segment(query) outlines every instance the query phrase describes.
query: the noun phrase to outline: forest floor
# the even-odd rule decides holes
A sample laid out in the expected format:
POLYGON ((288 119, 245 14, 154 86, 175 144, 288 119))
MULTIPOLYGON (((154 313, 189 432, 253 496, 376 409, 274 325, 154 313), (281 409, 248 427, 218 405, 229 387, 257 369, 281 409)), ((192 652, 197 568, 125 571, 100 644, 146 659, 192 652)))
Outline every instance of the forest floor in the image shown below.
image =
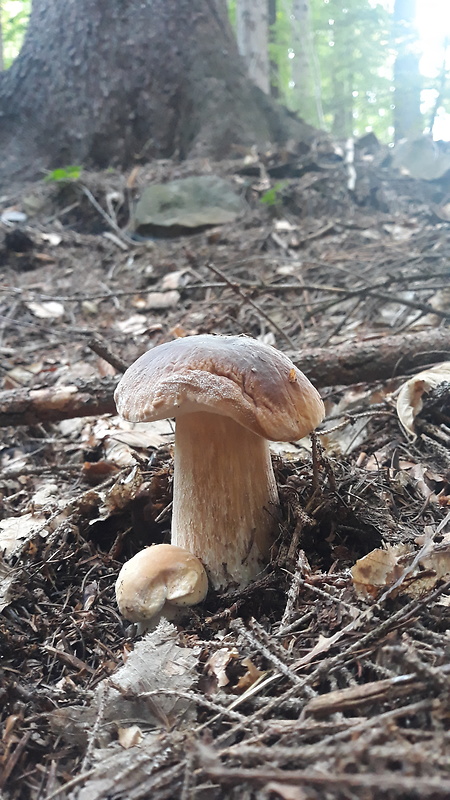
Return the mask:
POLYGON ((2 746, 0 788, 8 800, 251 799, 278 800, 450 797, 450 369, 419 378, 410 397, 417 402, 424 387, 423 409, 414 422, 417 438, 400 423, 396 402, 398 390, 412 376, 450 359, 450 213, 448 181, 428 183, 395 173, 370 139, 355 152, 356 179, 340 153, 322 146, 301 155, 285 152, 215 164, 209 162, 159 163, 122 172, 82 173, 77 179, 7 189, 1 198, 0 265, 1 446, 0 599, 2 746), (118 614, 113 588, 122 563, 147 544, 167 540, 170 528, 173 429, 169 421, 133 426, 113 415, 112 394, 121 367, 158 343, 194 333, 247 334, 284 350, 321 390, 328 414, 313 441, 274 444, 273 457, 283 513, 271 565, 245 590, 213 593, 174 624, 166 622, 142 636, 118 614), (135 240, 126 228, 134 201, 144 185, 194 174, 216 174, 228 179, 246 204, 236 221, 202 230, 135 240), (71 401, 87 392, 87 416, 77 416, 71 401))

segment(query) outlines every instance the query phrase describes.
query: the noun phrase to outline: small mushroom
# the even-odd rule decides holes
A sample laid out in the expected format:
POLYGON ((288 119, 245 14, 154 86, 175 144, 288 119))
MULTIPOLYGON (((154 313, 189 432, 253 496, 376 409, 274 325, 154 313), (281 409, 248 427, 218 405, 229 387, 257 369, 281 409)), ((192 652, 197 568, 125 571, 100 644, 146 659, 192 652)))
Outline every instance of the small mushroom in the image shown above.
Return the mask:
POLYGON ((127 619, 133 622, 147 621, 158 616, 161 612, 168 611, 168 616, 172 616, 173 607, 196 605, 204 599, 208 590, 208 579, 201 561, 183 548, 167 544, 160 544, 143 549, 123 565, 116 583, 116 598, 120 612, 127 619))
POLYGON ((232 585, 244 586, 254 579, 268 561, 277 525, 278 493, 272 466, 268 440, 281 441, 297 440, 312 431, 324 417, 324 406, 319 394, 309 381, 284 354, 274 348, 244 336, 195 335, 162 344, 147 352, 128 368, 116 389, 115 398, 119 414, 130 422, 141 422, 176 416, 172 528, 171 541, 202 559, 214 588, 219 589, 232 585))

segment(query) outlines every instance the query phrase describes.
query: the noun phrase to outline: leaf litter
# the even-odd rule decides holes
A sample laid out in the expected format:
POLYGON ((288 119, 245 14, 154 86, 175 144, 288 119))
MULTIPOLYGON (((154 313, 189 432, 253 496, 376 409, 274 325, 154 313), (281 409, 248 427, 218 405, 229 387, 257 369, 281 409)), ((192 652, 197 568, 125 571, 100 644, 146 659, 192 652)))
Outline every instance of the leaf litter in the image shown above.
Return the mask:
MULTIPOLYGON (((254 158, 216 164, 159 162, 134 170, 132 185, 121 173, 82 173, 86 191, 69 200, 61 186, 40 183, 8 197, 8 208, 27 208, 27 250, 21 253, 2 245, 1 350, 4 361, 4 389, 57 387, 103 375, 113 378, 118 372, 87 346, 93 332, 127 363, 161 341, 198 332, 246 333, 292 353, 375 340, 380 350, 387 336, 399 336, 395 368, 364 382, 357 377, 320 383, 329 414, 316 440, 273 447, 283 518, 270 567, 247 589, 210 595, 174 624, 166 623, 143 635, 118 616, 113 585, 123 562, 148 544, 168 540, 171 513, 173 437, 170 422, 148 428, 126 425, 113 416, 89 417, 3 428, 0 599, 2 745, 0 786, 7 800, 99 800, 109 798, 285 798, 289 799, 449 797, 449 577, 450 419, 447 381, 436 381, 410 403, 410 423, 396 416, 402 387, 449 358, 449 348, 417 354, 404 372, 403 334, 448 330, 448 223, 435 210, 445 205, 446 187, 404 177, 361 152, 354 189, 349 190, 345 163, 317 168, 317 153, 302 156, 302 177, 295 176, 295 154, 264 153, 264 173, 254 158), (94 205, 132 190, 137 197, 143 187, 212 170, 240 188, 246 183, 246 208, 238 220, 190 235, 131 242, 108 230, 94 205), (275 170, 287 158, 291 159, 281 186, 275 170), (276 204, 260 200, 273 187, 276 204)), ((126 205, 121 204, 113 221, 126 229, 126 205)))

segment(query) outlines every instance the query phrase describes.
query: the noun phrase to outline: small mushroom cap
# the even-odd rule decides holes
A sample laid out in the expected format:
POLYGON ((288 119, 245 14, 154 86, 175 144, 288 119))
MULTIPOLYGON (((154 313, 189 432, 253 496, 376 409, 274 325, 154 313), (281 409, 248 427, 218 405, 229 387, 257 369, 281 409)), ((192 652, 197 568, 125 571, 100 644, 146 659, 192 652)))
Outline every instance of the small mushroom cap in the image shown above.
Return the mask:
POLYGON ((135 622, 149 620, 160 612, 166 603, 176 606, 190 606, 200 603, 206 596, 208 589, 208 579, 204 568, 200 560, 183 548, 167 544, 161 544, 149 547, 139 552, 122 567, 116 583, 116 597, 120 612, 126 619, 135 622))
POLYGON ((118 413, 127 420, 134 422, 150 421, 195 412, 203 411, 228 416, 254 433, 267 439, 278 441, 297 440, 312 431, 324 417, 324 406, 319 394, 306 377, 285 354, 272 347, 245 336, 217 336, 205 334, 181 338, 158 346, 144 354, 127 369, 116 389, 115 397, 118 413))

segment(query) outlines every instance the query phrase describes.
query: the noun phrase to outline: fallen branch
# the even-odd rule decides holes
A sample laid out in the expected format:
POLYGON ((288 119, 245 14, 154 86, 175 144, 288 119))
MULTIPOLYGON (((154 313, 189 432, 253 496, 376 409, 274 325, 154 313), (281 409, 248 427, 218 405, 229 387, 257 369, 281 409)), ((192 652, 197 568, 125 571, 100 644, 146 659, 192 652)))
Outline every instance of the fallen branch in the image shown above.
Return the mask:
POLYGON ((242 786, 242 784, 268 784, 272 781, 276 784, 290 784, 295 787, 306 785, 343 789, 358 788, 383 791, 395 791, 398 797, 400 792, 417 792, 422 797, 435 797, 448 798, 450 790, 450 780, 437 776, 417 777, 387 772, 362 772, 358 774, 322 772, 317 769, 311 769, 281 770, 276 767, 270 768, 259 767, 255 769, 243 768, 232 768, 225 764, 220 767, 207 766, 203 768, 203 773, 215 781, 242 786))
POLYGON ((353 341, 330 348, 315 348, 299 352, 287 352, 290 357, 317 387, 341 385, 350 385, 363 382, 371 383, 375 381, 388 379, 422 369, 428 365, 450 359, 450 328, 443 328, 429 329, 416 333, 408 333, 377 338, 359 342, 353 341))
MULTIPOLYGON (((385 380, 450 358, 450 328, 440 328, 413 334, 396 335, 359 342, 352 342, 329 348, 318 348, 288 353, 300 369, 319 387, 385 380)), ((70 418, 115 413, 113 394, 119 377, 76 381, 70 385, 35 389, 25 388, 0 392, 0 427, 36 424, 40 422, 52 422, 70 418)))
POLYGON ((36 389, 24 388, 0 392, 0 427, 10 426, 31 425, 44 422, 53 422, 76 417, 93 416, 110 413, 115 413, 113 394, 119 378, 103 378, 81 381, 77 381, 70 385, 49 387, 36 389))

